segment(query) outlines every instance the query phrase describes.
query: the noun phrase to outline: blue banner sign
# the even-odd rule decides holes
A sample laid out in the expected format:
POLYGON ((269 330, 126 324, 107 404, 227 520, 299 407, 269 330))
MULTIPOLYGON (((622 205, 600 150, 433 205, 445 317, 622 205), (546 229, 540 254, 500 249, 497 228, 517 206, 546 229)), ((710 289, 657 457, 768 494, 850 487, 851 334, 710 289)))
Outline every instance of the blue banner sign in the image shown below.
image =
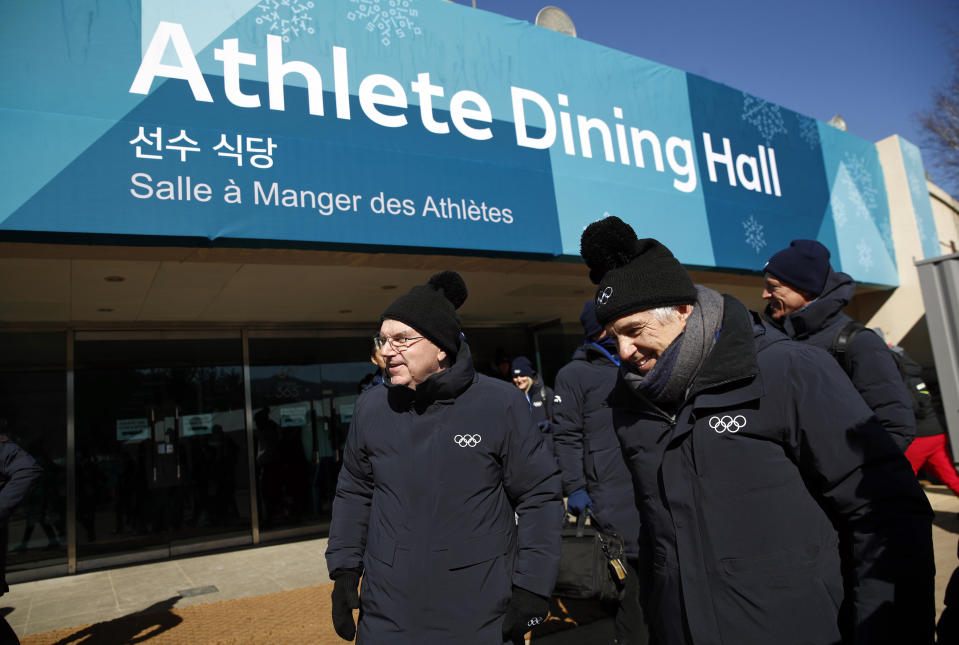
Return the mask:
POLYGON ((747 94, 687 73, 517 21, 440 0, 235 0, 213 3, 149 0, 101 8, 92 0, 79 0, 62 12, 42 3, 22 3, 0 29, 0 131, 8 143, 0 153, 7 171, 0 181, 0 231, 197 238, 276 244, 363 245, 443 251, 576 256, 583 226, 609 213, 630 222, 640 235, 660 238, 687 265, 759 271, 769 256, 795 238, 816 238, 832 249, 836 267, 870 283, 894 285, 897 279, 883 178, 874 145, 747 94))

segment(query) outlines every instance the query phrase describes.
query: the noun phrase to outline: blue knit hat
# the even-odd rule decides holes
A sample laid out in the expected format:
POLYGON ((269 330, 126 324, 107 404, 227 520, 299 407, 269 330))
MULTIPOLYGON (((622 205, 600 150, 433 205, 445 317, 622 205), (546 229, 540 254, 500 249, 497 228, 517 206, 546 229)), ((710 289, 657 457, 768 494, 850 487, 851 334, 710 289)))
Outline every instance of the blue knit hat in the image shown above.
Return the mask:
POLYGON ((526 356, 519 356, 512 361, 511 368, 511 376, 514 377, 521 376, 534 377, 536 373, 532 366, 531 362, 526 356))
POLYGON ((831 253, 824 245, 814 240, 799 239, 791 241, 790 246, 773 255, 764 267, 764 271, 771 274, 789 286, 816 296, 821 294, 831 268, 829 262, 831 253))

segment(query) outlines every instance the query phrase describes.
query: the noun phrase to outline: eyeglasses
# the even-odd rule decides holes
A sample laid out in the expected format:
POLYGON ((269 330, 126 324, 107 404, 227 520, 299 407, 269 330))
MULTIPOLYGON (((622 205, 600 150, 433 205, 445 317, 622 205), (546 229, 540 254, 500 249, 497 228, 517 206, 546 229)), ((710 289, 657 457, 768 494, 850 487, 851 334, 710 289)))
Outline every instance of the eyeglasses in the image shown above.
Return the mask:
POLYGON ((424 338, 423 336, 411 337, 390 337, 374 336, 373 341, 374 347, 378 350, 383 350, 388 343, 395 351, 400 352, 404 351, 417 341, 424 338))

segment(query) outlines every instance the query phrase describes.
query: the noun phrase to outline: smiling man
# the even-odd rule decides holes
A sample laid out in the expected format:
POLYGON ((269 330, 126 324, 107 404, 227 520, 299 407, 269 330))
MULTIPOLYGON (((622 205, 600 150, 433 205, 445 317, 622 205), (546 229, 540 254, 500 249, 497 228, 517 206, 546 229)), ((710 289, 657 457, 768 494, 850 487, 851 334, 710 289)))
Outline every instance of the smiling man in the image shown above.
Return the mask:
MULTIPOLYGON (((854 296, 856 286, 854 280, 845 273, 833 271, 829 263, 830 251, 816 240, 797 239, 771 257, 764 267, 764 287, 762 295, 767 304, 764 315, 774 326, 792 339, 830 351, 840 333, 853 319, 842 311, 854 296)), ((901 449, 905 452, 916 433, 912 399, 893 356, 883 340, 870 330, 850 336, 843 363, 854 386, 901 449)))
POLYGON ((646 616, 655 642, 673 645, 842 643, 931 645, 934 615, 931 510, 910 466, 834 360, 821 350, 791 341, 733 298, 695 284, 669 250, 654 239, 641 239, 620 219, 612 217, 591 224, 582 234, 581 253, 597 286, 596 317, 615 339, 622 360, 616 386, 609 398, 614 427, 632 477, 640 519, 640 580, 644 582, 646 616))
POLYGON ((416 286, 385 309, 375 341, 386 363, 385 386, 367 390, 357 401, 338 483, 326 557, 334 588, 332 596, 332 620, 338 636, 366 644, 495 645, 522 641, 523 634, 545 619, 559 564, 562 509, 559 472, 534 423, 525 396, 510 384, 475 373, 469 347, 462 335, 456 309, 466 300, 467 288, 458 274, 449 271, 434 275, 426 285, 416 286), (354 623, 352 609, 361 608, 359 624, 354 623))

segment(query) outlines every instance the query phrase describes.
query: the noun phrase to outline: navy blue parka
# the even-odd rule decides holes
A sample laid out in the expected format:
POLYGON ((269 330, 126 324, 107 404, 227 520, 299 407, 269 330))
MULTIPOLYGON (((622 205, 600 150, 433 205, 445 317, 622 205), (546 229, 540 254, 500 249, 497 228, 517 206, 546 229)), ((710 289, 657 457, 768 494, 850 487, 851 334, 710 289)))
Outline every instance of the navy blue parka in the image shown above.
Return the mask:
POLYGON ((369 645, 502 644, 502 624, 513 584, 545 597, 552 591, 559 565, 562 506, 559 471, 531 418, 529 402, 516 386, 475 373, 468 345, 462 341, 453 365, 433 375, 413 390, 402 386, 374 387, 359 397, 352 420, 334 502, 327 557, 330 574, 347 569, 364 570, 357 641, 369 645))
POLYGON ((667 414, 643 400, 620 379, 612 398, 615 426, 636 485, 641 517, 641 580, 652 580, 645 592, 646 614, 658 643, 669 645, 779 645, 861 643, 873 645, 930 644, 934 617, 931 509, 905 458, 858 395, 836 361, 818 348, 790 341, 729 295, 725 297, 721 332, 693 382, 687 398, 675 414, 667 414), (849 548, 847 593, 840 568, 840 535, 849 548))
POLYGON ((628 557, 635 559, 637 555, 639 528, 639 515, 635 504, 631 477, 625 463, 613 425, 612 411, 606 400, 616 384, 618 367, 606 352, 593 343, 587 343, 576 350, 570 363, 561 368, 556 377, 553 411, 555 451, 562 472, 563 492, 567 495, 584 487, 593 502, 593 514, 604 531, 617 533, 624 538, 628 557))
MULTIPOLYGON (((847 350, 851 368, 849 376, 858 392, 872 410, 900 448, 904 452, 915 436, 915 421, 911 397, 904 383, 894 358, 883 340, 875 333, 860 333, 854 336, 847 350)), ((773 320, 768 310, 765 315, 770 323, 792 339, 819 347, 828 351, 841 328, 853 319, 842 311, 855 294, 855 283, 849 275, 830 269, 823 291, 816 299, 800 310, 788 314, 779 320, 773 320)))

